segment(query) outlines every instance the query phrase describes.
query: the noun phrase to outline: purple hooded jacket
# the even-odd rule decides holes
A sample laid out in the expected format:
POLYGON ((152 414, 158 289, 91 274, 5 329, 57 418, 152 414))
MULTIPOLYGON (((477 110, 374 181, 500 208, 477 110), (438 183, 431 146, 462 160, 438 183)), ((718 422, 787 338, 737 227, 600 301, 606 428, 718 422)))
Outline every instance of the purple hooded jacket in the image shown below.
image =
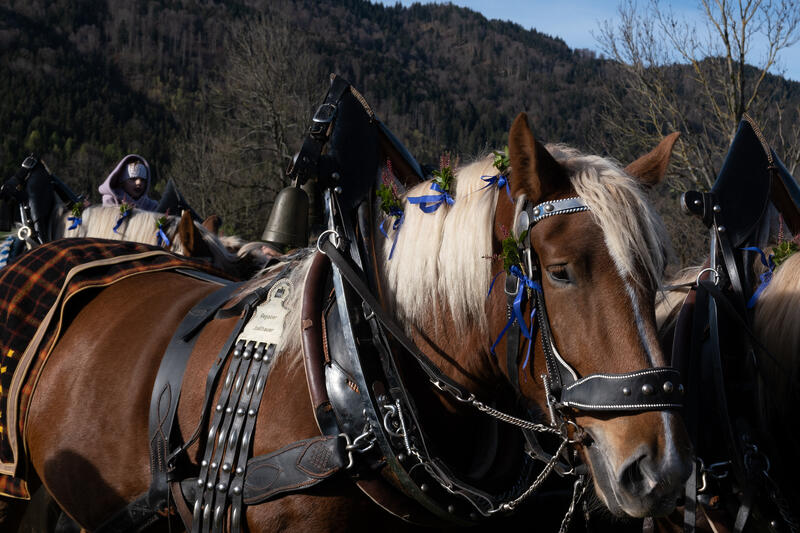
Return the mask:
POLYGON ((118 206, 124 202, 142 210, 153 211, 157 208, 158 204, 156 200, 151 199, 148 195, 151 183, 151 175, 149 165, 143 157, 135 154, 129 154, 122 159, 112 171, 98 189, 102 196, 102 204, 106 206, 118 206), (128 163, 139 162, 143 164, 146 169, 146 186, 145 191, 139 199, 135 200, 126 193, 122 188, 122 181, 128 178, 128 163))

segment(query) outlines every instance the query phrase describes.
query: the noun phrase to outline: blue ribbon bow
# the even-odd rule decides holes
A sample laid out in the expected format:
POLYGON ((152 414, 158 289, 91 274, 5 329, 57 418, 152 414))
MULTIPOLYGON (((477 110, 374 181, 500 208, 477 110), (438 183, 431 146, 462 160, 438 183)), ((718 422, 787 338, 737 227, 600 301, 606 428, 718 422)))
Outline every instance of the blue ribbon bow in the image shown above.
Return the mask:
POLYGON ((161 247, 163 242, 168 248, 171 244, 167 236, 164 232, 161 224, 157 224, 157 246, 161 247))
POLYGON ((453 205, 455 200, 453 198, 449 193, 444 191, 435 181, 431 186, 431 189, 441 194, 433 195, 428 195, 416 197, 411 197, 407 199, 409 203, 418 205, 423 212, 428 213, 435 212, 439 207, 445 203, 449 205, 453 205))
POLYGON ((760 276, 760 283, 746 304, 747 309, 750 309, 754 307, 759 296, 771 281, 775 267, 774 258, 773 254, 767 256, 764 251, 757 247, 746 247, 741 249, 743 250, 757 252, 760 254, 761 261, 764 266, 768 268, 768 271, 763 272, 760 276))
MULTIPOLYGON (((528 341, 528 345, 526 353, 526 357, 523 364, 523 369, 527 367, 529 360, 531 347, 533 343, 533 332, 535 324, 534 320, 536 312, 536 308, 534 305, 529 316, 530 326, 526 327, 527 326, 522 310, 527 293, 526 289, 541 291, 541 285, 525 276, 517 265, 513 265, 510 269, 510 274, 516 277, 520 280, 517 292, 512 307, 513 311, 509 319, 491 348, 491 352, 496 356, 495 349, 498 344, 508 329, 516 322, 519 324, 522 334, 528 341)), ((489 291, 490 293, 497 277, 496 275, 490 287, 489 291)))
MULTIPOLYGON (((389 260, 391 260, 396 246, 399 230, 403 223, 405 214, 403 210, 394 208, 389 211, 389 216, 395 217, 392 227, 395 233, 389 257, 389 260)), ((379 229, 386 239, 390 238, 384 228, 384 224, 390 219, 386 218, 379 224, 379 229)))
POLYGON ((510 191, 510 187, 508 177, 502 174, 496 174, 498 175, 491 176, 487 175, 481 176, 481 179, 487 183, 487 184, 480 189, 481 190, 491 187, 493 185, 497 185, 498 188, 501 189, 505 187, 509 200, 513 201, 510 191))
POLYGON ((122 212, 114 227, 113 228, 114 233, 118 233, 118 229, 121 225, 124 220, 129 216, 130 212, 130 210, 125 210, 127 211, 122 212))
POLYGON ((75 230, 78 226, 82 224, 82 218, 77 216, 69 216, 67 220, 72 222, 72 224, 66 229, 71 230, 75 230))

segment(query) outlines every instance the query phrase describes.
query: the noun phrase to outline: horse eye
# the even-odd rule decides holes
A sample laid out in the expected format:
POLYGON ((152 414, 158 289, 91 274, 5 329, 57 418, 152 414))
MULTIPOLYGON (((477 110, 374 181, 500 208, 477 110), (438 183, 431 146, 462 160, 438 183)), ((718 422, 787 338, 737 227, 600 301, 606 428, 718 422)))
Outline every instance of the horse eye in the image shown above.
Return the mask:
POLYGON ((547 273, 551 280, 560 283, 571 283, 571 279, 565 265, 555 265, 547 267, 547 273))

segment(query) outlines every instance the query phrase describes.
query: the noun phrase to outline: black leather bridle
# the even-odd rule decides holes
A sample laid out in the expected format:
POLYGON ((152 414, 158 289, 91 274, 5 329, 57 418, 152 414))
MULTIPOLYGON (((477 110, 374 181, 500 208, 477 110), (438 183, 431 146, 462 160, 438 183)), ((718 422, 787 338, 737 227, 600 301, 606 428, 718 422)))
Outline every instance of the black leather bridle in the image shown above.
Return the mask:
MULTIPOLYGON (((519 297, 519 291, 528 291, 533 300, 530 304, 535 307, 547 372, 543 377, 547 394, 547 402, 553 424, 560 427, 570 411, 624 413, 682 408, 684 391, 680 373, 672 367, 653 367, 620 374, 609 374, 601 373, 580 377, 578 373, 558 352, 552 335, 541 285, 541 268, 534 250, 530 247, 530 239, 525 238, 519 252, 530 278, 540 288, 530 289, 516 277, 507 276, 506 287, 508 312, 512 313, 513 301, 519 297)), ((549 217, 586 211, 590 209, 583 199, 576 197, 534 204, 526 201, 514 224, 517 234, 529 231, 540 221, 549 217)), ((507 359, 508 373, 514 387, 519 389, 518 363, 519 349, 519 330, 523 325, 515 321, 512 327, 517 330, 510 335, 507 344, 507 359)))

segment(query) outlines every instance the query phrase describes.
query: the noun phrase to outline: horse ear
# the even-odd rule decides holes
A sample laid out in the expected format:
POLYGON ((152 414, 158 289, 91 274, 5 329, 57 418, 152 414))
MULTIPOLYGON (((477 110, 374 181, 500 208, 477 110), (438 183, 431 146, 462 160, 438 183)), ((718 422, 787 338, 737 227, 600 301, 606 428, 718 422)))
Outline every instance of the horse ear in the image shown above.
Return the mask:
POLYGON ((566 171, 553 157, 542 144, 535 139, 528 124, 527 115, 520 112, 512 125, 509 135, 509 151, 512 174, 511 186, 513 196, 517 196, 523 192, 530 201, 537 202, 555 191, 568 187, 568 180, 566 171))
POLYGON ((189 211, 184 211, 181 217, 178 228, 178 233, 182 242, 184 255, 188 257, 211 257, 211 252, 208 246, 203 239, 200 231, 196 226, 189 211))
POLYGON ((220 228, 222 224, 222 220, 220 216, 216 214, 213 214, 208 217, 202 222, 202 226, 211 231, 214 235, 218 235, 220 228))
POLYGON ((662 180, 666 172, 674 145, 681 133, 674 132, 663 139, 652 151, 629 164, 625 169, 628 174, 639 179, 645 186, 655 186, 662 180))

